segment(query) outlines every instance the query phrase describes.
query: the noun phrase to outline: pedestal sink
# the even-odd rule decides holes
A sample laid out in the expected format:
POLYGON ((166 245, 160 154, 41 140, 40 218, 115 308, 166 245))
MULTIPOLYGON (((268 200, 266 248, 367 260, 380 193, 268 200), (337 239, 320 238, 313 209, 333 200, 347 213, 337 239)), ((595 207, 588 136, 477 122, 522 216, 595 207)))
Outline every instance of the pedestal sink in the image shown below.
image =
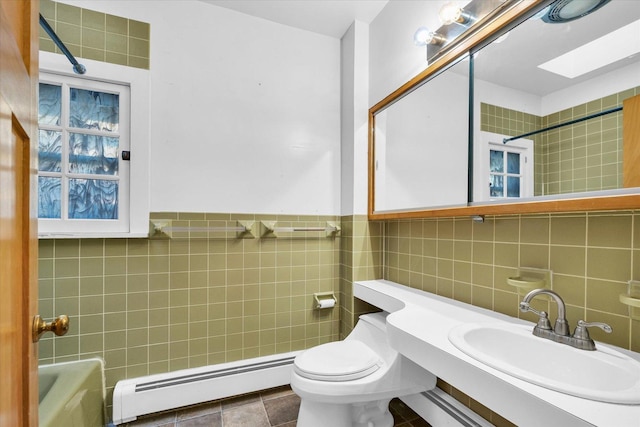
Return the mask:
POLYGON ((448 336, 450 342, 465 354, 497 370, 531 383, 570 395, 598 401, 622 404, 640 404, 640 362, 603 344, 599 344, 596 351, 581 350, 532 335, 530 326, 504 323, 469 323, 452 328, 448 336))

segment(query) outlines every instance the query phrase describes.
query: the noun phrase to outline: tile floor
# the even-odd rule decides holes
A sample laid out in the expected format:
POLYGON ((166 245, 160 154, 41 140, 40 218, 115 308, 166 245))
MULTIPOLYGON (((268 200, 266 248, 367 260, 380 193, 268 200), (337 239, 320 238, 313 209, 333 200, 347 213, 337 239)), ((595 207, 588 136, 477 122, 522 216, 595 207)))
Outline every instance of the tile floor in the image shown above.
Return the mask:
MULTIPOLYGON (((168 412, 141 417, 134 422, 125 424, 126 427, 249 427, 295 427, 300 403, 300 399, 288 386, 285 386, 254 393, 220 400, 168 412)), ((394 427, 429 427, 431 426, 397 398, 389 405, 395 421, 394 427)))

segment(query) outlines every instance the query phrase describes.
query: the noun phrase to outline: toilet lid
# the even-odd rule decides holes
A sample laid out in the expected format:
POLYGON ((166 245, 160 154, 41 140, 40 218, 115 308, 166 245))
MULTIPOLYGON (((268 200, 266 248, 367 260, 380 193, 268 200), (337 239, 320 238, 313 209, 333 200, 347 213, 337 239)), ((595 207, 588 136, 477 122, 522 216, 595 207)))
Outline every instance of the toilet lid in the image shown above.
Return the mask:
POLYGON ((297 374, 306 378, 324 381, 348 381, 365 377, 376 371, 382 364, 380 357, 370 348, 360 341, 354 340, 345 340, 347 341, 332 342, 315 347, 300 354, 294 359, 294 368, 297 374))

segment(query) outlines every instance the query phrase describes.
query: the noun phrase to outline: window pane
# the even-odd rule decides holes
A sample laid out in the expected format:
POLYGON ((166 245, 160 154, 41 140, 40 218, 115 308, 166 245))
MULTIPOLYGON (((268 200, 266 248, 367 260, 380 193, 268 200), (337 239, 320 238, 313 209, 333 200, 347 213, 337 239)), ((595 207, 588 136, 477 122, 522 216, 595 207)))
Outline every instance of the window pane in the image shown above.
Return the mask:
POLYGON ((61 172, 61 151, 62 147, 61 136, 61 132, 43 130, 39 130, 39 137, 38 158, 39 162, 38 167, 39 171, 57 172, 61 172))
POLYGON ((69 148, 69 172, 73 173, 92 174, 107 175, 118 176, 118 154, 119 138, 113 138, 75 133, 70 133, 69 148))
POLYGON ((503 152, 501 151, 490 150, 490 172, 502 172, 504 171, 504 167, 503 152))
POLYGON ((118 185, 117 181, 108 180, 78 179, 69 179, 69 219, 118 219, 118 185))
POLYGON ((507 197, 520 197, 520 178, 518 177, 507 177, 507 197))
POLYGON ((518 153, 513 153, 509 152, 508 154, 507 152, 507 171, 508 173, 519 174, 520 172, 520 154, 518 153))
POLYGON ((49 84, 39 83, 39 103, 38 120, 39 124, 54 125, 60 125, 61 107, 61 87, 49 84))
POLYGON ((490 197, 504 197, 504 191, 503 176, 495 175, 490 175, 490 197))
POLYGON ((71 88, 70 93, 70 112, 69 125, 72 127, 117 132, 119 121, 119 95, 95 91, 71 88))
POLYGON ((38 218, 61 218, 61 178, 49 177, 38 177, 38 218))

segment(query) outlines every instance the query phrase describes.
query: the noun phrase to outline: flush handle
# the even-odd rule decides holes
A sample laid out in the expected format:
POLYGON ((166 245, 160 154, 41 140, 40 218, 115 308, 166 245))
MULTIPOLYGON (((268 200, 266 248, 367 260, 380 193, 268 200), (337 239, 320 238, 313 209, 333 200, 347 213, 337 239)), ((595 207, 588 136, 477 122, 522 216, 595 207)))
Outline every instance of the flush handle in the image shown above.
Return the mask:
POLYGON ((48 323, 39 315, 36 315, 33 320, 32 331, 32 340, 34 343, 39 341, 42 335, 46 332, 53 332, 57 336, 63 336, 69 331, 69 317, 66 315, 61 315, 55 318, 52 322, 48 323))

